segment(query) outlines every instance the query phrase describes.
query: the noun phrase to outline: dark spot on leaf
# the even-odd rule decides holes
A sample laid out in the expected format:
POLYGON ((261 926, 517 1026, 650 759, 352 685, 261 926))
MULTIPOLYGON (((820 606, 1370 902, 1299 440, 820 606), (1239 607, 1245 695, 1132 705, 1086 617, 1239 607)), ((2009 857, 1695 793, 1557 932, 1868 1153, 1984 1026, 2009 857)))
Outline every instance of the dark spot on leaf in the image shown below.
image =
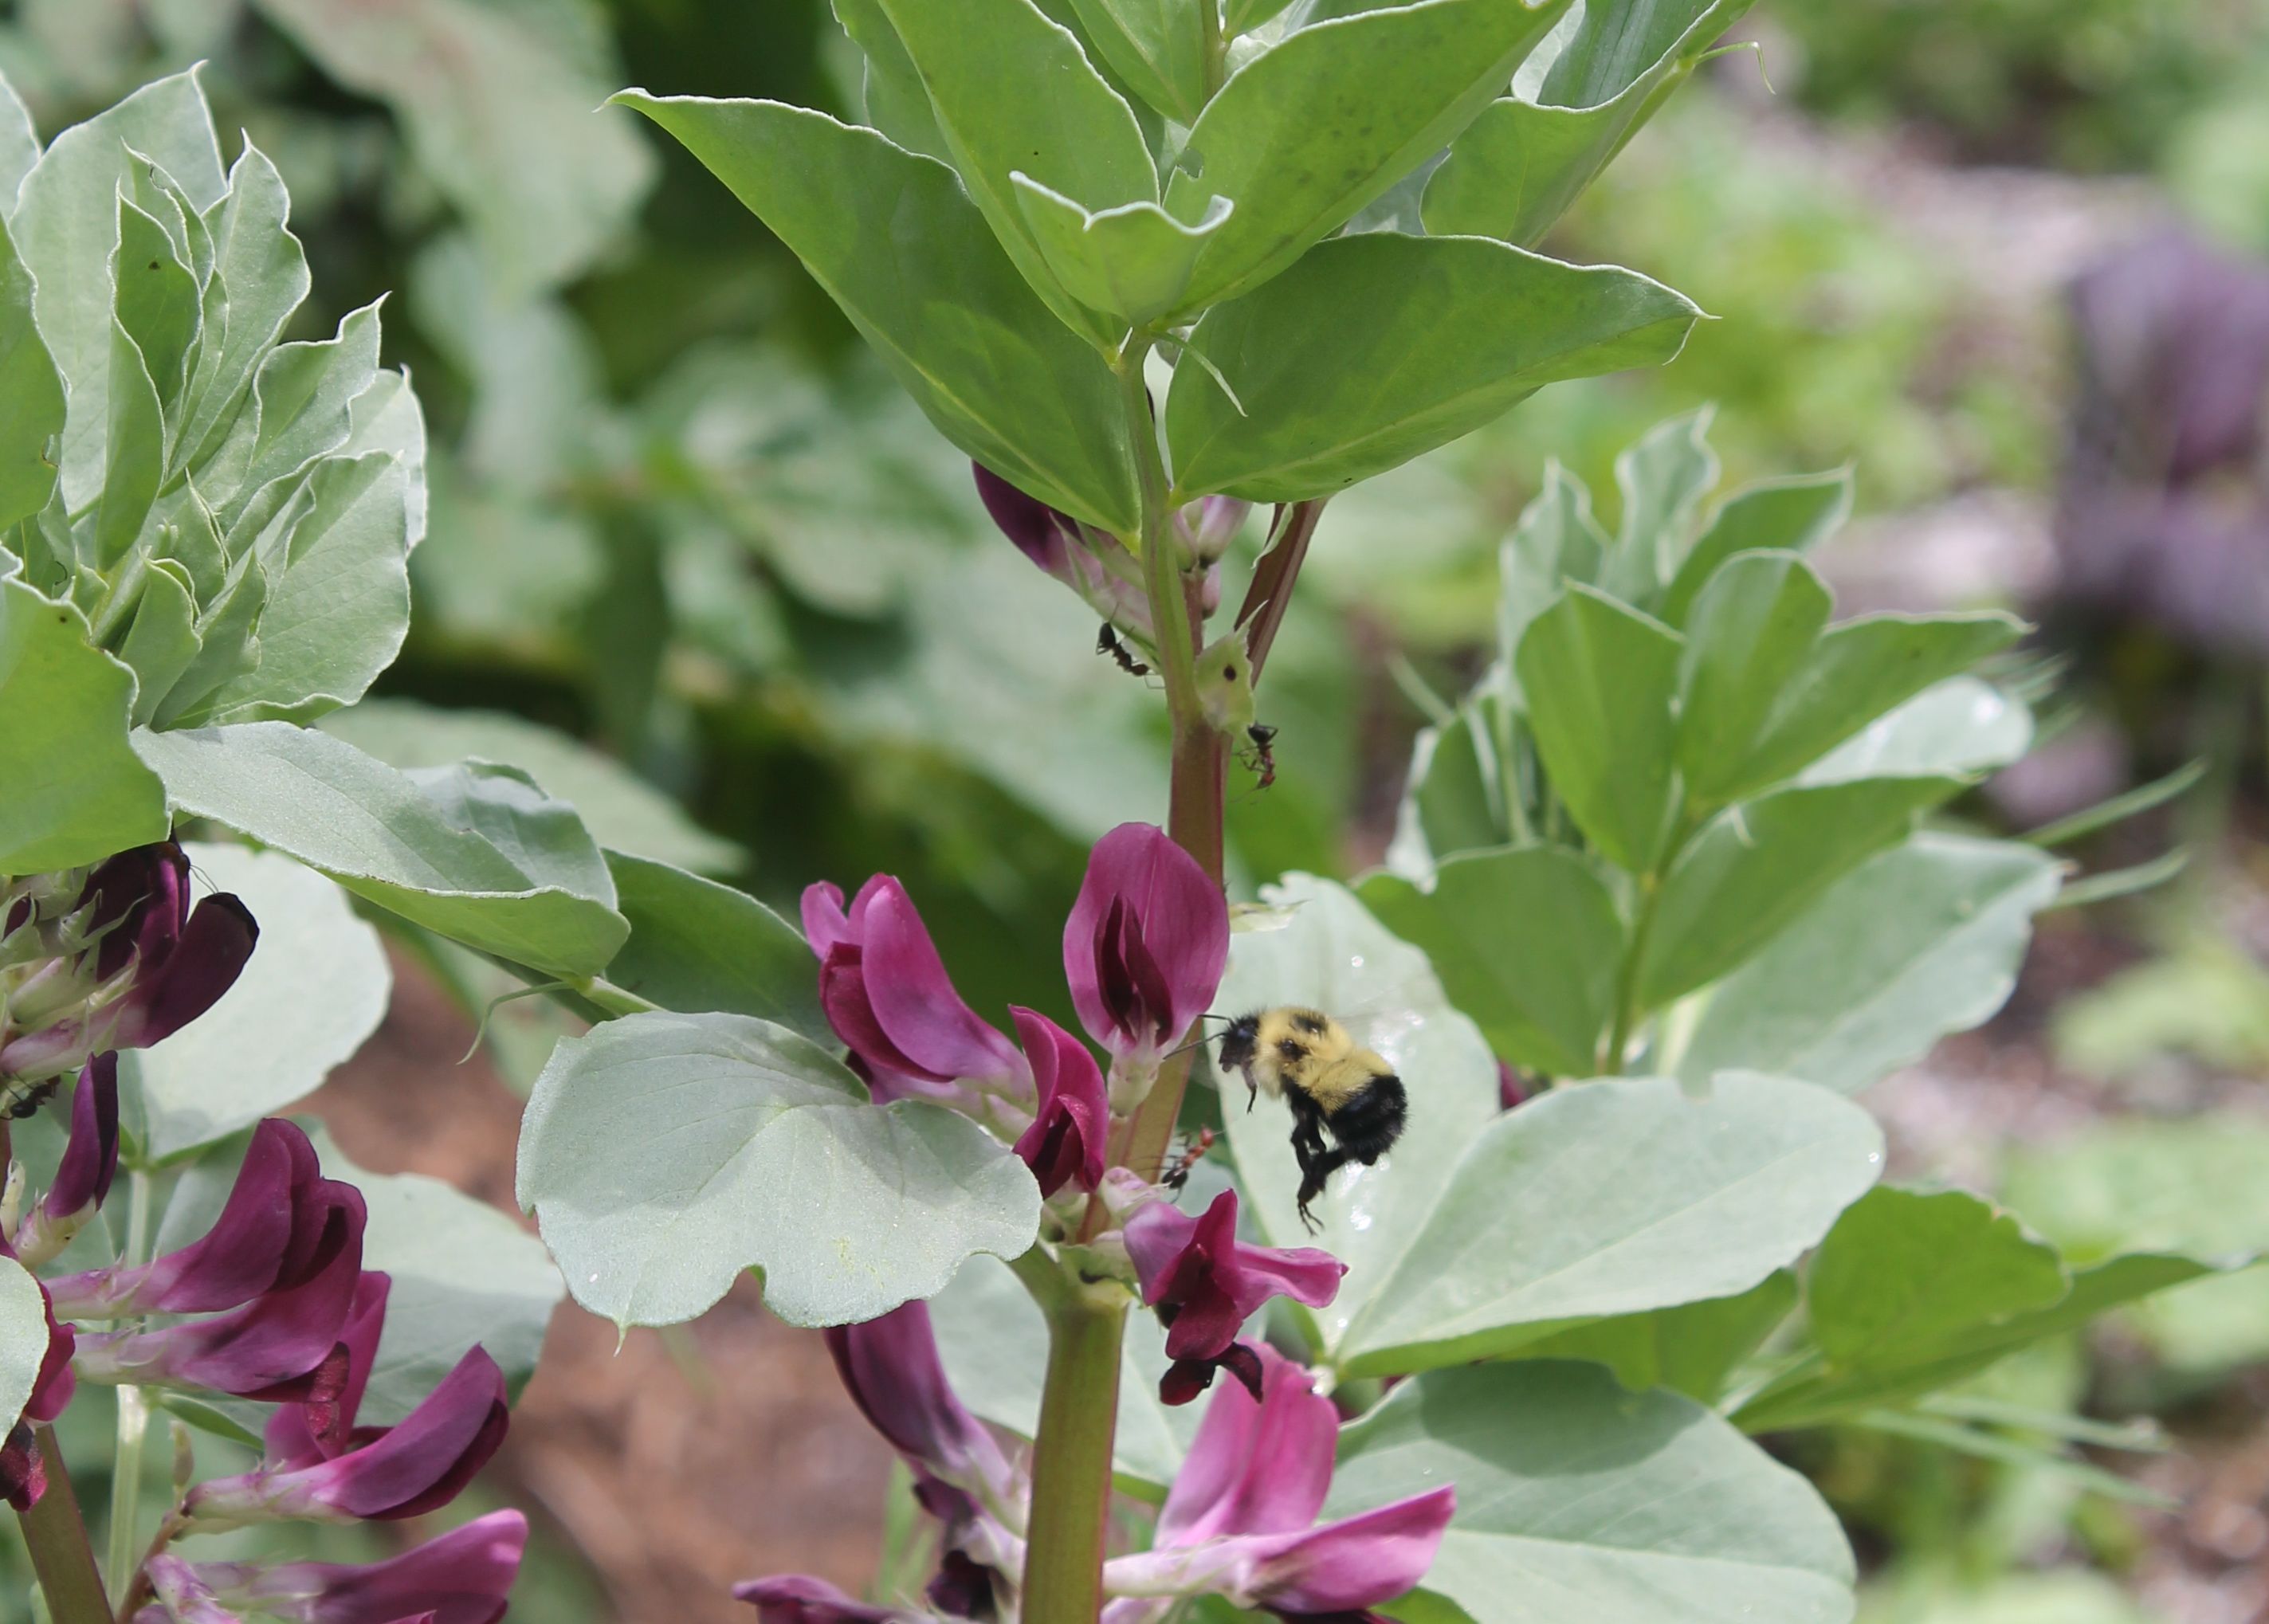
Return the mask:
POLYGON ((155 258, 148 262, 148 269, 154 271, 160 269, 160 262, 155 258))
POLYGON ((1235 667, 1231 665, 1223 668, 1223 676, 1225 681, 1234 681, 1236 675, 1235 667))

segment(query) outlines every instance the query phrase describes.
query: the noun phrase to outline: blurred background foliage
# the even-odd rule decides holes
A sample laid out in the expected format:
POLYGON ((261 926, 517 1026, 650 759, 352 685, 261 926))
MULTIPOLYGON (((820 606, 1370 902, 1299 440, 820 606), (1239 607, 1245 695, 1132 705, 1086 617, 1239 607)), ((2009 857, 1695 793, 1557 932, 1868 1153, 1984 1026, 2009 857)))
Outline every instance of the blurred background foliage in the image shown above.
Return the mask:
MULTIPOLYGON (((1710 400, 1730 481, 1855 463, 1860 520, 1825 560, 1844 609, 2010 604, 2042 622, 2031 679, 2054 683, 2042 749, 1958 812, 2025 828, 2206 754, 2207 780, 2151 823, 2115 830, 2097 867, 2185 842, 2188 873, 2147 897, 2049 916, 2011 1009, 1874 1091, 1903 1175, 1994 1191, 2068 1251, 2167 1244, 2234 1252, 2269 1246, 2269 858, 2259 788, 2269 628, 2269 475, 2261 436, 2269 330, 2269 10, 2255 0, 1846 0, 1759 8, 1744 37, 1637 139, 1545 245, 1560 256, 1643 266, 1716 316, 1666 370, 1581 383, 1333 505, 1267 685, 1280 773, 1265 798, 1240 781, 1231 818, 1241 880, 1367 867, 1390 834, 1412 735, 1486 659, 1500 537, 1554 457, 1609 492, 1613 454, 1659 418, 1710 400)), ((0 63, 48 136, 157 74, 199 60, 218 116, 276 157, 315 275, 301 337, 389 288, 388 359, 411 367, 433 434, 431 536, 415 557, 415 630, 376 706, 335 723, 392 759, 476 752, 516 761, 610 821, 610 841, 703 867, 787 907, 811 880, 898 873, 979 1008, 1058 985, 1057 927, 1088 842, 1116 821, 1162 811, 1160 707, 1093 650, 1092 623, 989 531, 962 462, 920 423, 784 252, 679 149, 597 103, 619 85, 844 107, 849 56, 820 0, 13 0, 0 10, 0 63), (586 742, 621 765, 574 757, 529 721, 586 742)), ((1808 1439, 1800 1456, 1854 1528, 1878 1624, 2217 1624, 2269 1616, 2269 1277, 2256 1272, 2176 1293, 2098 1340, 2012 1361, 1964 1399, 2005 1459, 1881 1429, 1808 1439), (2039 1465, 2036 1444, 2078 1442, 2090 1469, 2039 1465)), ((623 1608, 559 1546, 515 1616, 563 1622, 623 1608)), ((555 1018, 526 1003, 496 1015, 491 1053, 506 1075, 532 1074, 555 1018)), ((470 1008, 495 992, 479 967, 432 947, 427 963, 470 1008)))

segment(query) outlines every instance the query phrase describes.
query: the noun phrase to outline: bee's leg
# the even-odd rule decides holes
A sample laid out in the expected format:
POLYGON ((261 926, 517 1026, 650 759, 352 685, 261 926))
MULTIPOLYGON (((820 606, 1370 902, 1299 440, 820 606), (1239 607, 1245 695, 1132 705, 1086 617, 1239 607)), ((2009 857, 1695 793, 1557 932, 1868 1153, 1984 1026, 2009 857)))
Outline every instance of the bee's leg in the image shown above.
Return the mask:
POLYGON ((1297 1199, 1297 1207, 1303 1222, 1312 1234, 1321 1228, 1309 1210, 1310 1203, 1324 1192, 1330 1174, 1347 1163, 1349 1158, 1343 1150, 1334 1148, 1312 1156, 1304 1151, 1299 1155, 1304 1176, 1297 1199))
POLYGON ((1253 1079, 1249 1067, 1244 1073, 1248 1084, 1248 1115, 1257 1101, 1257 1082, 1253 1079))

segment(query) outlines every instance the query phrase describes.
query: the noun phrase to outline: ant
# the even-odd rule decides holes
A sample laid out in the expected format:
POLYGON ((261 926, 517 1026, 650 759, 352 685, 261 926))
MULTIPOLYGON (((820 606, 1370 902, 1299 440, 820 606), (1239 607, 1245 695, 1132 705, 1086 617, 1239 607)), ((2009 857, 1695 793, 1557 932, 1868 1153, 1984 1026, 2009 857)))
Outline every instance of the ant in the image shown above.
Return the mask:
POLYGON ((1101 625, 1097 642, 1097 653, 1111 655, 1123 671, 1138 678, 1149 675, 1150 668, 1134 655, 1128 645, 1120 640, 1112 624, 1105 622, 1101 625))
POLYGON ((1157 1181, 1162 1187, 1177 1192, 1184 1189, 1195 1165, 1206 1156, 1217 1138, 1215 1130, 1208 1126, 1200 1128, 1190 1140, 1187 1147, 1174 1162, 1164 1170, 1157 1181))
POLYGON ((1276 768, 1272 746, 1278 731, 1275 727, 1255 722, 1246 728, 1250 747, 1243 757, 1246 765, 1260 775, 1255 789, 1266 791, 1274 784, 1276 768))

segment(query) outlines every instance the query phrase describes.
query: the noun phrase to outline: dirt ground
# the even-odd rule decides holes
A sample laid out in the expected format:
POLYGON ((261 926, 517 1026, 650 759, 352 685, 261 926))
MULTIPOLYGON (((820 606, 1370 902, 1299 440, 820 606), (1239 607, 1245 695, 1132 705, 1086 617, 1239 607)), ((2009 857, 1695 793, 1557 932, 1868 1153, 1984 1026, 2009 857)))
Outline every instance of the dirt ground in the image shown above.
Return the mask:
MULTIPOLYGON (((567 1303, 556 1313, 541 1362, 488 1480, 498 1494, 588 1556, 620 1624, 743 1624, 754 1615, 728 1594, 731 1581, 782 1571, 812 1572, 859 1591, 874 1573, 889 1457, 844 1396, 817 1333, 785 1326, 763 1311, 758 1294, 746 1281, 698 1323, 668 1334, 635 1330, 617 1351, 614 1327, 567 1303)), ((376 1172, 425 1172, 509 1211, 521 1101, 479 1057, 461 1066, 473 1028, 412 965, 397 961, 395 1007, 373 1039, 309 1102, 353 1161, 376 1172)))

